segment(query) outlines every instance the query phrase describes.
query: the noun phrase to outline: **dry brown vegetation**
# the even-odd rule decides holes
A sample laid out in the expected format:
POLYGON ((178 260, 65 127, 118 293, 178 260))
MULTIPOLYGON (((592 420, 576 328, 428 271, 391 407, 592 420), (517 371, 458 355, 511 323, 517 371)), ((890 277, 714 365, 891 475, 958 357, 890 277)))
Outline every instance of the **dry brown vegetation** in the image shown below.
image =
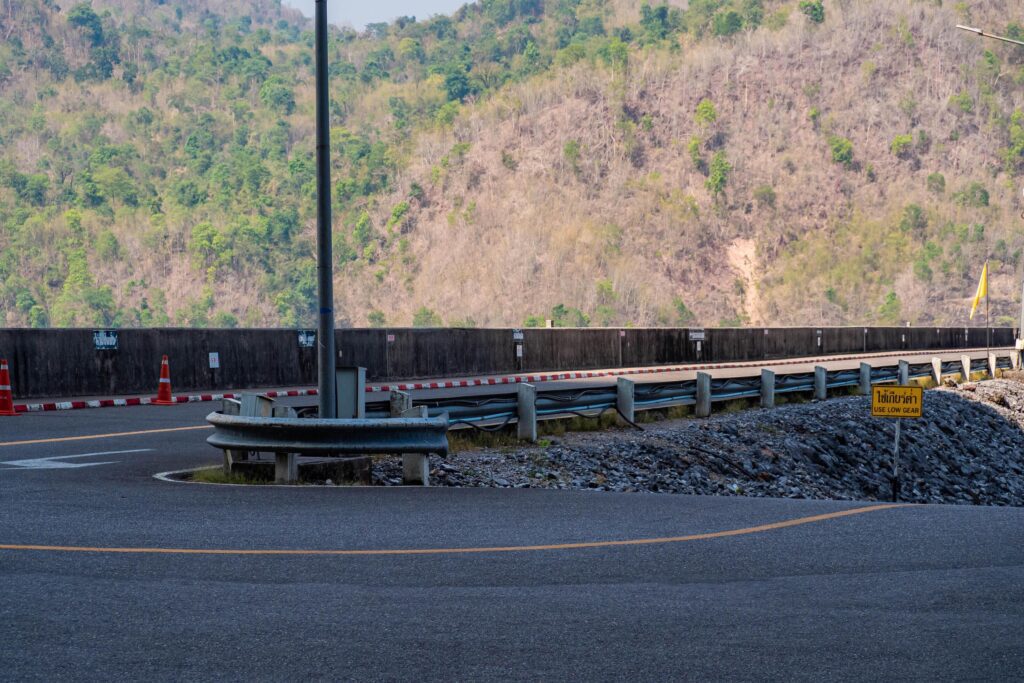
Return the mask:
POLYGON ((826 24, 816 27, 794 12, 780 31, 763 28, 730 42, 683 46, 680 55, 659 51, 632 54, 625 74, 584 63, 511 88, 465 113, 453 129, 422 137, 393 202, 382 202, 374 221, 380 225, 413 181, 427 189, 409 237, 416 270, 392 269, 381 283, 367 271, 340 283, 344 304, 354 321, 363 322, 358 312, 378 308, 399 324, 423 304, 451 319, 470 317, 480 324, 513 324, 562 302, 593 312, 604 302, 596 284, 607 277, 614 287, 615 307, 636 325, 667 324, 676 319, 672 298, 680 298, 708 325, 727 320, 771 323, 964 322, 981 264, 1003 239, 1008 257, 996 259, 991 287, 995 314, 1013 315, 1022 268, 1018 250, 1024 245, 1019 189, 1004 171, 998 153, 1006 144, 1006 119, 1024 103, 1018 57, 953 28, 967 19, 994 22, 1011 15, 1010 2, 985 3, 971 16, 950 7, 878 0, 830 5, 826 24), (686 148, 695 135, 707 160, 720 149, 733 167, 723 197, 713 198, 686 148), (756 292, 727 256, 736 239, 756 243, 756 292), (971 182, 981 183, 990 195, 989 206, 959 206, 951 196, 971 182), (915 277, 913 265, 927 240, 943 249, 931 262, 932 280, 915 277), (851 140, 854 160, 849 167, 831 161, 829 135, 851 140), (920 205, 928 225, 908 231, 899 228, 906 206, 920 205), (713 102, 719 116, 710 126, 695 122, 696 105, 705 97, 713 102), (913 135, 913 152, 900 159, 890 149, 896 135, 913 135), (982 240, 957 242, 957 226, 985 225, 982 240), (960 92, 968 92, 975 109, 968 114, 949 103, 960 92), (927 177, 942 172, 946 191, 928 192, 927 177), (985 68, 985 49, 1002 59, 999 71, 985 68), (579 142, 576 167, 566 160, 565 144, 579 142), (883 305, 892 291, 902 306, 895 315, 883 305), (470 147, 456 163, 449 152, 458 142, 470 147))

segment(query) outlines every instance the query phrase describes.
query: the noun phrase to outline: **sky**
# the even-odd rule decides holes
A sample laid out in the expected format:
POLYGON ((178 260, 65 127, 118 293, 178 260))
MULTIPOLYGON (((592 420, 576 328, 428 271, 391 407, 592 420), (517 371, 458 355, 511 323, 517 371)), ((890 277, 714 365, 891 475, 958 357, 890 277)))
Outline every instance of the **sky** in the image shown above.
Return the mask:
MULTIPOLYGON (((418 19, 425 19, 436 14, 450 14, 470 0, 376 0, 372 2, 358 1, 328 0, 328 22, 340 25, 349 25, 358 30, 362 30, 367 23, 380 22, 389 22, 400 16, 414 16, 418 19)), ((284 4, 297 8, 311 18, 314 12, 314 0, 284 0, 284 4)))

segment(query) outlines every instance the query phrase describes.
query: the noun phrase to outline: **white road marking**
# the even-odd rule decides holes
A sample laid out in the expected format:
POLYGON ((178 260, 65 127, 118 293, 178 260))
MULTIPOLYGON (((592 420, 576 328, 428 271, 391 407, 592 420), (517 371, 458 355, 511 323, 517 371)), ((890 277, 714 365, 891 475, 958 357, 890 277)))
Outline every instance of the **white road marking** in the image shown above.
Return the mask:
POLYGON ((16 460, 0 462, 0 465, 8 465, 28 469, 73 469, 108 464, 115 464, 116 461, 85 463, 69 463, 61 461, 68 459, 112 455, 146 452, 154 450, 149 448, 136 449, 116 451, 98 452, 61 456, 54 456, 41 458, 16 460))

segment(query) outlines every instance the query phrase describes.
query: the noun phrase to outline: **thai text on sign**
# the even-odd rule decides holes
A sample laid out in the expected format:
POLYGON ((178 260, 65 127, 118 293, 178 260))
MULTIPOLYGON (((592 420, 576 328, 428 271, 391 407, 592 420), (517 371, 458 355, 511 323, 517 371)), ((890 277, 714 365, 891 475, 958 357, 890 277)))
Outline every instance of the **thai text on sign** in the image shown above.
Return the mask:
POLYGON ((871 415, 875 417, 898 418, 918 418, 922 416, 923 398, 923 389, 919 387, 897 386, 874 386, 872 391, 871 415))

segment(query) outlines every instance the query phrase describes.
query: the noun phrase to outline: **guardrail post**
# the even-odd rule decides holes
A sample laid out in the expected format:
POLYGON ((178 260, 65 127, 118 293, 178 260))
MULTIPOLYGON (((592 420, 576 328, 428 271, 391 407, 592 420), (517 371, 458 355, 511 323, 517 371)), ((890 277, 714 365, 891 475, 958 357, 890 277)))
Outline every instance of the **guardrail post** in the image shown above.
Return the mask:
POLYGON ((870 396, 872 384, 871 379, 872 367, 870 364, 862 362, 859 368, 859 394, 865 396, 870 396))
POLYGON ((620 417, 631 422, 635 422, 635 411, 634 407, 635 391, 635 382, 623 377, 618 377, 616 387, 616 404, 620 417))
POLYGON ((535 384, 519 383, 517 394, 517 437, 522 440, 527 440, 533 442, 537 440, 536 396, 537 392, 535 384))
MULTIPOLYGON (((401 453, 403 469, 403 483, 407 485, 416 485, 429 486, 429 458, 426 454, 414 453, 401 453)), ((392 418, 411 417, 427 417, 427 406, 413 407, 411 395, 407 392, 392 390, 389 395, 389 413, 392 418)))
POLYGON ((404 412, 412 407, 412 401, 410 393, 394 390, 389 393, 389 408, 391 417, 401 417, 404 412))
POLYGON ((709 417, 711 413, 711 375, 703 372, 698 372, 696 376, 696 394, 695 417, 709 417))
POLYGON ((941 358, 937 357, 933 357, 931 361, 932 367, 933 377, 937 385, 941 385, 942 381, 942 362, 941 358))
POLYGON ((993 380, 996 376, 997 366, 997 358, 995 353, 990 352, 988 355, 988 364, 990 376, 993 380))
POLYGON ((403 483, 407 485, 416 485, 429 486, 429 457, 425 454, 414 454, 408 453, 402 455, 403 473, 403 483))
POLYGON ((905 386, 909 385, 909 362, 905 360, 899 360, 898 367, 898 384, 901 386, 905 386))
POLYGON ((297 460, 294 453, 275 453, 275 483, 279 484, 292 483, 297 482, 297 460))
POLYGON ((962 382, 965 383, 970 381, 971 373, 971 359, 969 355, 961 355, 962 377, 962 382))
POLYGON ((763 408, 770 408, 774 407, 775 397, 775 374, 772 370, 762 369, 761 373, 760 396, 760 406, 763 408))
MULTIPOLYGON (((224 460, 223 467, 225 475, 231 475, 232 463, 236 461, 245 461, 248 457, 248 451, 236 450, 224 450, 224 460)), ((222 401, 222 413, 226 415, 232 415, 237 416, 241 414, 241 401, 234 399, 224 398, 222 401)))
POLYGON ((273 413, 273 408, 274 400, 266 396, 258 394, 243 394, 240 400, 240 415, 246 417, 271 417, 273 413))
POLYGON ((1013 370, 1017 370, 1020 369, 1021 352, 1019 350, 1015 350, 1010 354, 1011 365, 1013 370))
POLYGON ((815 366, 814 371, 814 398, 817 400, 825 400, 827 397, 827 369, 822 366, 815 366))

